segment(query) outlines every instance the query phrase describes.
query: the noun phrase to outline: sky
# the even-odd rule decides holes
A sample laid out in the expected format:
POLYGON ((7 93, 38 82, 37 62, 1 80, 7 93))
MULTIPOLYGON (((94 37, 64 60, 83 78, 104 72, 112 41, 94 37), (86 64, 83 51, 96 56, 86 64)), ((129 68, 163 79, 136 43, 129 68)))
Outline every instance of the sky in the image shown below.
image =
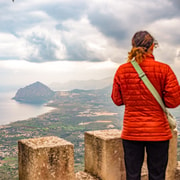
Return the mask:
POLYGON ((113 77, 115 72, 119 65, 126 62, 128 53, 131 48, 131 39, 135 32, 142 30, 147 30, 158 41, 159 46, 154 53, 156 60, 169 64, 179 79, 180 75, 180 0, 153 0, 149 1, 145 0, 72 0, 14 0, 0 0, 0 87, 5 86, 24 86, 39 80, 47 85, 56 82, 62 83, 72 80, 78 80, 101 79, 112 76, 113 77))

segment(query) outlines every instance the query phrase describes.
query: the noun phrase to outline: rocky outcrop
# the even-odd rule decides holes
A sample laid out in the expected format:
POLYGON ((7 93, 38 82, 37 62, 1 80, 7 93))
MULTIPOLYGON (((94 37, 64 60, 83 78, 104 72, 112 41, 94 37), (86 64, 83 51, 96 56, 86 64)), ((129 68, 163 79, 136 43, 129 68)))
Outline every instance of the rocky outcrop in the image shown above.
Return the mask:
POLYGON ((48 87, 40 82, 36 82, 34 83, 29 85, 23 88, 20 88, 17 92, 15 96, 13 99, 20 102, 27 103, 40 104, 48 101, 51 100, 54 94, 54 91, 53 91, 48 87))

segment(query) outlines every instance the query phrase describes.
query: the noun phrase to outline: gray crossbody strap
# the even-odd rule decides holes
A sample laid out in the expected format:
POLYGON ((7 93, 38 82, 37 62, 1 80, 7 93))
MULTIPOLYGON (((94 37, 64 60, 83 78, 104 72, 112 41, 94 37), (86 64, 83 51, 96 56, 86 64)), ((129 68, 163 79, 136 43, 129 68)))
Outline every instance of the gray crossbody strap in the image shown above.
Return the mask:
POLYGON ((131 62, 131 63, 137 72, 139 76, 142 80, 146 86, 155 98, 160 105, 163 110, 166 114, 168 113, 166 108, 159 94, 152 84, 149 80, 146 75, 143 71, 139 65, 134 58, 131 62))

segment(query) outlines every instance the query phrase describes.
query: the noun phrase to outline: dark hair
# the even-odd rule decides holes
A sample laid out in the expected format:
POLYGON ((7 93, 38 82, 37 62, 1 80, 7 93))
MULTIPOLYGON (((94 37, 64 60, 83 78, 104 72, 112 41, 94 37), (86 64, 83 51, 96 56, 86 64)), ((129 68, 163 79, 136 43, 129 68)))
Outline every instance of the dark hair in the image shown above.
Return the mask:
POLYGON ((156 45, 157 45, 157 42, 149 32, 145 31, 139 31, 135 33, 132 39, 132 47, 131 52, 127 53, 129 54, 128 58, 128 62, 132 60, 134 57, 138 63, 142 62, 148 52, 149 49, 153 43, 156 45))

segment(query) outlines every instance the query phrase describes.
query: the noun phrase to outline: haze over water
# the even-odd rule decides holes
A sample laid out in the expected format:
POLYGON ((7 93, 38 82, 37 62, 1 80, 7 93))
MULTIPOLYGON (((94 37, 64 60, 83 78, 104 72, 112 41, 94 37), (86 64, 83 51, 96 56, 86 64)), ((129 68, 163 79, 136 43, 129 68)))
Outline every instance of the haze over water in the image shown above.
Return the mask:
POLYGON ((15 92, 0 92, 0 125, 5 125, 11 122, 13 122, 21 120, 26 120, 30 118, 37 117, 37 116, 48 112, 52 110, 53 108, 42 105, 36 105, 26 104, 20 103, 12 99, 13 96, 14 98, 15 92))
MULTIPOLYGON (((0 92, 0 125, 7 125, 8 123, 17 121, 22 120, 27 120, 30 118, 36 117, 45 113, 49 112, 55 108, 45 106, 42 104, 43 105, 38 105, 26 104, 20 103, 14 100, 11 98, 15 96, 15 92, 0 92)), ((179 107, 174 109, 170 109, 170 111, 179 121, 180 119, 180 105, 179 107)), ((122 117, 123 119, 123 114, 122 117)))

